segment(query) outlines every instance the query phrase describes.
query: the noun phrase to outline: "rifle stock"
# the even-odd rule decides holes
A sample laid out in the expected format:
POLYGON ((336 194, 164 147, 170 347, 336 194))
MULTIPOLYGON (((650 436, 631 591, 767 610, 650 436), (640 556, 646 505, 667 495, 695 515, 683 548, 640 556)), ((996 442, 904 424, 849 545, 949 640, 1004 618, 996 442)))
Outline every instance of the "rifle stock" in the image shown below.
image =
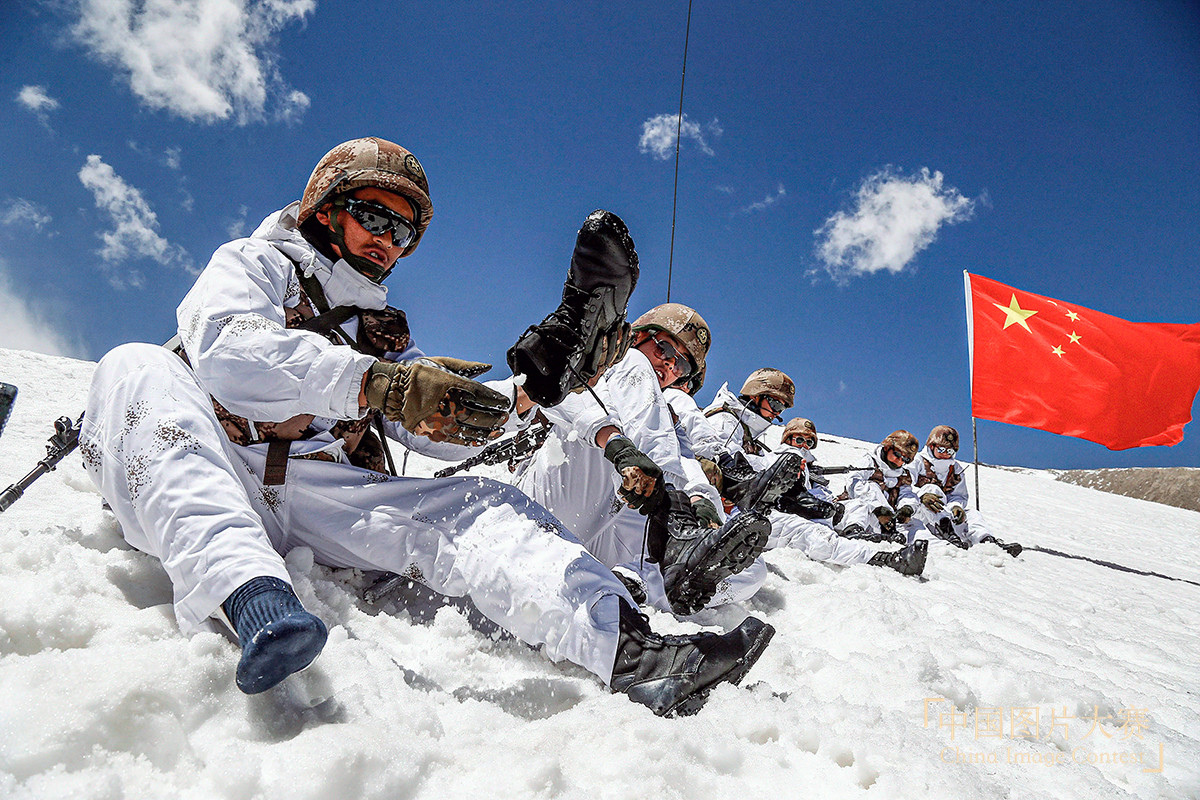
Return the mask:
POLYGON ((29 474, 6 489, 0 496, 0 512, 6 510, 22 496, 26 489, 46 473, 54 470, 59 462, 77 447, 83 418, 83 414, 73 423, 69 417, 61 417, 55 421, 55 433, 46 445, 47 454, 29 474))

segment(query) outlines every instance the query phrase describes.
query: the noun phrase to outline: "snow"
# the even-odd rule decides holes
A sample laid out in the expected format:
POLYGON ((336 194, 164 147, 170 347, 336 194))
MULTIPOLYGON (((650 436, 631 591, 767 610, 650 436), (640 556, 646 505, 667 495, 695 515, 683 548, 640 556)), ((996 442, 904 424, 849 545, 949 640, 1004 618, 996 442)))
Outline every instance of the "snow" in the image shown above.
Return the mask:
MULTIPOLYGON (((233 684, 237 646, 217 633, 184 638, 174 624, 168 581, 154 558, 128 548, 74 454, 0 517, 0 797, 11 798, 613 798, 778 797, 849 798, 1200 797, 1199 586, 1029 551, 1014 560, 990 545, 961 551, 935 543, 923 580, 864 565, 841 569, 816 564, 795 551, 771 552, 767 585, 744 610, 769 620, 779 632, 743 687, 720 686, 699 716, 666 721, 606 690, 582 668, 556 663, 504 636, 479 632, 454 608, 420 601, 371 607, 360 598, 373 576, 314 565, 309 550, 292 551, 287 563, 302 601, 331 627, 330 642, 314 666, 261 696, 246 697, 233 684), (1012 718, 1038 714, 1039 738, 1013 735, 1012 718)), ((1199 513, 1058 482, 1046 471, 984 468, 980 476, 983 508, 1001 537, 1200 583, 1199 513)), ((12 417, 0 441, 1 487, 18 480, 41 458, 55 417, 80 411, 93 363, 0 349, 0 379, 21 387, 12 417)), ((822 442, 816 454, 826 465, 845 464, 868 445, 840 439, 822 442)), ((665 631, 697 631, 699 624, 653 613, 652 624, 665 631)), ((725 608, 699 621, 719 627, 737 624, 741 611, 725 608)), ((440 464, 413 454, 407 473, 428 474, 440 464)), ((503 466, 483 470, 496 478, 508 475, 503 466)))

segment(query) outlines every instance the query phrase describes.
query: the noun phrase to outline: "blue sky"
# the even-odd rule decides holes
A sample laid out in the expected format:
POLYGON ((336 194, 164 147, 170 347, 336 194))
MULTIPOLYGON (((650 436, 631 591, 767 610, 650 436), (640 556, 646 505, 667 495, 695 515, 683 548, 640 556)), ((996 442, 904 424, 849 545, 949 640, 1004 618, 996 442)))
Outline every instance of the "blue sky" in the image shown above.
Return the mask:
MULTIPOLYGON (((315 160, 343 139, 378 134, 417 153, 430 179, 436 217, 420 249, 389 278, 391 302, 408 312, 417 342, 427 351, 503 363, 504 352, 521 330, 555 307, 578 224, 594 207, 610 208, 627 221, 643 264, 631 316, 665 300, 670 246, 674 142, 687 3, 407 3, 304 0, 114 3, 66 0, 13 6, 0 24, 0 142, 5 156, 0 167, 0 344, 95 359, 122 341, 164 341, 174 333, 174 308, 214 248, 299 196, 315 160)), ((821 431, 877 441, 898 426, 924 436, 935 423, 953 424, 969 439, 970 413, 962 270, 1132 320, 1196 323, 1200 309, 1200 5, 1182 2, 844 3, 696 3, 691 17, 671 298, 698 308, 715 334, 702 401, 761 365, 782 368, 798 382, 797 413, 813 418, 821 431)), ((991 422, 978 423, 983 461, 1043 467, 1199 465, 1200 435, 1192 422, 1181 445, 1113 453, 1096 444, 991 422)))

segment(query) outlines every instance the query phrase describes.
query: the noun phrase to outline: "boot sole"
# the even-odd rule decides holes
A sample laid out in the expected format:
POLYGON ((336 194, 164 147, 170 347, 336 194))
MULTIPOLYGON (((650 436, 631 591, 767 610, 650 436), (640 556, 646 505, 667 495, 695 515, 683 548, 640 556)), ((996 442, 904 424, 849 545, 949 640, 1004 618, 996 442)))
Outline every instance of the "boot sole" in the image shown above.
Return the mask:
POLYGON ((754 499, 746 499, 747 505, 746 511, 758 511, 766 514, 774 506, 781 496, 790 490, 800 479, 800 471, 803 465, 803 460, 797 453, 785 453, 764 471, 771 477, 765 479, 763 488, 754 499))
POLYGON ((763 623, 743 657, 739 659, 735 666, 718 681, 703 689, 685 698, 665 712, 662 716, 688 716, 696 714, 706 703, 712 689, 725 682, 738 686, 764 652, 776 632, 773 626, 767 623, 763 623))
POLYGON ((747 511, 727 523, 724 537, 714 543, 697 566, 676 580, 668 594, 668 600, 674 612, 684 615, 694 614, 703 608, 715 595, 717 587, 721 581, 744 570, 764 552, 771 529, 769 520, 762 514, 747 511))

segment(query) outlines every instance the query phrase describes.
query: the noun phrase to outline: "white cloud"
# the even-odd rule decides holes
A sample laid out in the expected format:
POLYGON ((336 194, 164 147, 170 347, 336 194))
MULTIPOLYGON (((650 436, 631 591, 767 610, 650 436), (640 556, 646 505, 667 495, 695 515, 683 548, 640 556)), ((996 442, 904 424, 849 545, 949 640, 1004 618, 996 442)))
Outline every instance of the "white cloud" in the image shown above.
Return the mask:
POLYGON ((47 209, 23 198, 13 198, 5 202, 0 208, 0 225, 17 227, 17 226, 39 232, 54 220, 47 209))
POLYGON ((14 291, 10 283, 5 262, 0 259, 0 308, 4 308, 4 324, 0 326, 0 348, 34 351, 52 355, 75 357, 85 357, 84 347, 71 342, 69 337, 56 329, 50 316, 40 313, 14 291))
POLYGON ((769 194, 760 201, 758 201, 736 211, 735 214, 748 214, 765 210, 786 196, 786 191, 783 185, 779 184, 775 194, 769 194))
POLYGON ((212 122, 232 118, 240 124, 271 117, 294 122, 308 108, 309 100, 303 93, 286 86, 275 63, 274 42, 278 33, 289 23, 301 20, 315 8, 315 0, 168 0, 78 0, 79 18, 72 32, 96 57, 118 69, 129 81, 133 93, 151 108, 165 110, 192 121, 212 122))
POLYGON ((234 239, 241 238, 247 235, 247 224, 248 206, 242 203, 238 208, 236 216, 230 219, 226 227, 226 233, 230 239, 234 239))
POLYGON ((165 266, 177 266, 187 271, 194 272, 189 256, 181 247, 171 244, 158 233, 158 220, 139 190, 129 185, 97 155, 89 155, 78 176, 83 185, 93 193, 97 207, 107 212, 116 228, 98 234, 104 245, 97 253, 110 265, 109 280, 117 288, 142 286, 142 275, 131 268, 118 269, 115 265, 130 257, 148 257, 165 266))
POLYGON ((27 85, 21 88, 17 95, 17 101, 26 108, 34 113, 44 120, 48 112, 55 110, 60 106, 59 102, 47 94, 45 88, 41 86, 27 85))
POLYGON ((692 139, 702 152, 710 156, 716 155, 705 138, 706 134, 714 138, 720 137, 723 131, 716 119, 703 126, 684 115, 681 123, 677 114, 660 114, 643 122, 642 132, 639 142, 639 152, 651 154, 655 159, 666 160, 675 153, 677 129, 681 140, 692 139))
POLYGON ((944 186, 943 174, 923 168, 917 175, 905 177, 889 167, 863 180, 857 192, 854 208, 836 213, 814 232, 817 238, 815 252, 823 267, 835 281, 844 282, 854 276, 870 274, 883 270, 895 273, 902 271, 918 253, 934 241, 941 226, 968 220, 971 216, 976 202, 961 195, 957 189, 944 186))
POLYGON ((181 147, 177 146, 176 147, 168 148, 164 151, 163 162, 166 167, 173 170, 179 170, 181 167, 181 147))

